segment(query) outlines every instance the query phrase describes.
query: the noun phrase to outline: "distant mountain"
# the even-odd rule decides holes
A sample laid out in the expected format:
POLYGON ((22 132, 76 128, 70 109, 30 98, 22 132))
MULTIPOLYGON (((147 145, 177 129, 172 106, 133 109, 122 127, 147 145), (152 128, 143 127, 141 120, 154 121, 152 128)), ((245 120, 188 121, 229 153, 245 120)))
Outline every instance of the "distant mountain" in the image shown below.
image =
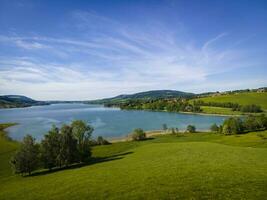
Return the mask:
POLYGON ((25 96, 17 95, 3 95, 5 96, 0 96, 0 108, 10 108, 25 107, 41 105, 48 105, 48 103, 43 101, 37 101, 25 96))
POLYGON ((149 91, 132 94, 125 94, 110 98, 101 99, 97 100, 88 101, 88 103, 101 103, 99 104, 108 103, 116 103, 123 102, 129 100, 139 100, 137 99, 144 100, 162 99, 173 98, 188 98, 193 97, 196 95, 193 93, 189 93, 180 91, 170 90, 152 90, 154 91, 149 91))

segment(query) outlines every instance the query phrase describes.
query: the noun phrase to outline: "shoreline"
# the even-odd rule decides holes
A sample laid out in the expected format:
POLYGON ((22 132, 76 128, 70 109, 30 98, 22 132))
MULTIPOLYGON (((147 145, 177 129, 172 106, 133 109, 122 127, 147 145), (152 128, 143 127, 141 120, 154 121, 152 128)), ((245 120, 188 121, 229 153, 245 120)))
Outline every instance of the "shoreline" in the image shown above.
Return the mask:
MULTIPOLYGON (((171 135, 172 133, 170 131, 166 130, 167 131, 161 130, 147 130, 149 131, 145 131, 147 139, 148 138, 150 138, 154 136, 167 135, 171 135)), ((129 134, 128 134, 124 136, 112 138, 107 138, 107 139, 110 143, 114 143, 123 142, 132 141, 131 134, 130 132, 129 134)), ((211 131, 207 130, 201 130, 199 131, 195 132, 197 133, 199 132, 204 133, 208 133, 211 131)), ((181 130, 176 134, 183 134, 185 131, 186 130, 181 130)))
MULTIPOLYGON (((129 134, 128 134, 124 136, 111 138, 107 138, 109 142, 114 143, 121 142, 132 141, 131 134, 130 132, 129 134)), ((147 138, 158 135, 162 135, 169 134, 165 131, 161 130, 147 130, 149 131, 145 131, 146 135, 147 138)))

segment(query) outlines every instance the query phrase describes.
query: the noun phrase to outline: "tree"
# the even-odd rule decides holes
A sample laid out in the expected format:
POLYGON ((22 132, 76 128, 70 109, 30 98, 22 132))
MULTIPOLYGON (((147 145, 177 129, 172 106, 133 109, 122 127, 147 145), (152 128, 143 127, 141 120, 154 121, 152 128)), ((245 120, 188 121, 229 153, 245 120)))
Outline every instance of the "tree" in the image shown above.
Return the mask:
POLYGON ((91 155, 91 141, 90 143, 92 133, 94 129, 93 128, 93 127, 89 125, 85 122, 81 120, 74 120, 71 125, 73 134, 74 136, 77 140, 78 144, 79 158, 80 162, 83 162, 88 160, 91 155))
POLYGON ((187 131, 190 133, 195 133, 196 131, 196 129, 194 125, 188 125, 187 127, 187 131))
POLYGON ((223 133, 223 126, 221 124, 218 128, 218 133, 223 133))
POLYGON ((240 107, 242 108, 240 110, 243 112, 257 113, 262 112, 262 110, 260 106, 253 104, 249 105, 245 105, 240 107))
POLYGON ((44 168, 48 168, 50 170, 54 167, 58 165, 58 156, 60 152, 60 139, 61 135, 59 134, 59 130, 54 124, 48 134, 45 135, 43 140, 41 142, 41 159, 44 166, 44 168))
POLYGON ((222 132, 227 135, 234 134, 238 134, 243 132, 243 124, 240 118, 237 118, 231 117, 227 119, 223 122, 222 128, 222 132))
POLYGON ((210 130, 213 132, 218 132, 219 130, 219 128, 216 123, 215 123, 211 125, 210 130))
POLYGON ((11 163, 15 171, 15 173, 20 173, 23 175, 24 173, 28 173, 29 175, 35 170, 38 168, 39 160, 39 146, 35 143, 35 139, 31 136, 30 135, 26 135, 23 139, 23 141, 20 148, 16 153, 12 159, 11 158, 11 163))
POLYGON ((94 129, 93 127, 89 125, 85 122, 81 120, 76 120, 72 122, 71 125, 73 133, 73 134, 76 138, 78 142, 78 145, 82 144, 83 142, 86 138, 90 139, 93 131, 94 131, 94 129))
POLYGON ((62 166, 67 166, 76 162, 79 160, 79 153, 77 147, 77 141, 73 135, 72 132, 72 127, 68 125, 63 125, 60 130, 61 137, 60 138, 60 151, 58 156, 59 164, 60 168, 62 166))
POLYGON ((145 140, 146 138, 146 134, 142 129, 138 128, 139 129, 135 129, 132 135, 132 139, 135 141, 145 140))
POLYGON ((257 120, 256 121, 257 117, 251 115, 247 117, 244 119, 244 124, 243 124, 245 129, 248 131, 254 131, 260 128, 260 126, 257 120))
POLYGON ((256 120, 258 124, 259 128, 263 129, 267 129, 267 116, 264 114, 259 115, 256 119, 256 120))

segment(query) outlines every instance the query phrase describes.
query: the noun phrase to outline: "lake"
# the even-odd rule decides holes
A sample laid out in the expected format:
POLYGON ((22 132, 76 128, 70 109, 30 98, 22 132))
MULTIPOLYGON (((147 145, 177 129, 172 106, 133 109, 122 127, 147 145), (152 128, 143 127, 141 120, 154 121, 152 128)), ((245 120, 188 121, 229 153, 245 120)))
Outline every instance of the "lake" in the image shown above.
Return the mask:
POLYGON ((136 128, 141 128, 145 130, 155 130, 162 129, 162 124, 166 123, 168 127, 177 127, 181 130, 184 130, 188 124, 192 124, 196 126, 197 130, 207 130, 213 122, 214 123, 221 124, 226 117, 216 116, 199 115, 175 113, 131 110, 121 110, 118 108, 107 108, 100 105, 76 104, 56 104, 23 108, 4 109, 0 109, 0 123, 7 122, 15 122, 19 124, 9 128, 8 131, 11 137, 17 140, 21 140, 25 134, 29 134, 33 135, 38 140, 42 139, 43 135, 50 129, 52 124, 60 126, 64 123, 69 123, 73 120, 80 119, 90 123, 95 129, 93 133, 93 137, 100 135, 104 136, 106 138, 112 138, 121 137, 126 135, 136 128))

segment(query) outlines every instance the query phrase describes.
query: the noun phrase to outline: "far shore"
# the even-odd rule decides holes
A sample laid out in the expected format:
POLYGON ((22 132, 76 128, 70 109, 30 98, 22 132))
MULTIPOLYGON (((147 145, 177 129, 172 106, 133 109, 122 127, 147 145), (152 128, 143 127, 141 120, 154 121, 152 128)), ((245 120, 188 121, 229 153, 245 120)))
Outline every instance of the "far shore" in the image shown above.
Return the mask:
MULTIPOLYGON (((194 115, 212 116, 218 116, 227 117, 231 116, 238 117, 248 115, 252 113, 236 114, 226 114, 212 113, 194 112, 185 112, 181 111, 177 112, 172 112, 165 110, 153 110, 145 109, 141 109, 139 110, 141 111, 162 112, 177 113, 183 114, 194 115)), ((59 103, 48 103, 50 104, 38 105, 33 105, 21 107, 0 107, 0 109, 20 109, 34 107, 39 107, 47 105, 57 104, 61 104, 59 103)), ((89 103, 79 102, 62 102, 65 103, 69 104, 78 103, 87 104, 89 103)), ((267 110, 264 110, 263 113, 266 113, 267 111, 267 110)), ((138 110, 140 109, 134 109, 132 110, 138 110)), ((120 108, 115 106, 114 106, 116 108, 120 108)), ((102 105, 104 104, 100 104, 98 105, 102 105)))

